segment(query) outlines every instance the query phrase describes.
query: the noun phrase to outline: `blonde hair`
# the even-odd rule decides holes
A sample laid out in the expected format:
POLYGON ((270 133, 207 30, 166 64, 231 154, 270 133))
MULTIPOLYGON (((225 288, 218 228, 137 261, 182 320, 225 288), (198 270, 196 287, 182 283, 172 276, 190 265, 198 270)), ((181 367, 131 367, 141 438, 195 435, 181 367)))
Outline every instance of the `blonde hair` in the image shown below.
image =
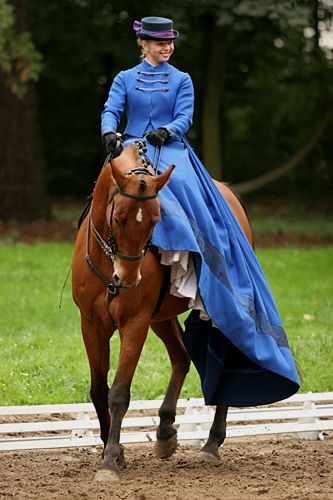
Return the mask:
POLYGON ((140 48, 141 52, 139 56, 139 57, 141 61, 145 59, 147 54, 147 52, 143 47, 142 43, 142 39, 140 38, 137 39, 137 44, 140 48))

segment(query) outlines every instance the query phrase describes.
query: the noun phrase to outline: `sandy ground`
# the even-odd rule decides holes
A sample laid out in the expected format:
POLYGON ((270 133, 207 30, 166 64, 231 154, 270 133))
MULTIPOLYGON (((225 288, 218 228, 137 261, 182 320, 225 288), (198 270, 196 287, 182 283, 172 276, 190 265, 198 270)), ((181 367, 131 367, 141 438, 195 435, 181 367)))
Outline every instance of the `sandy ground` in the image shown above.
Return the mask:
POLYGON ((25 500, 38 499, 104 500, 110 499, 147 500, 163 499, 202 500, 218 499, 229 500, 250 500, 259 498, 263 500, 333 500, 333 434, 322 441, 307 441, 291 438, 247 438, 237 441, 229 439, 222 448, 222 461, 214 465, 198 461, 198 448, 194 446, 180 446, 171 459, 161 461, 154 456, 152 445, 128 445, 124 448, 128 467, 121 474, 121 480, 117 483, 99 483, 94 481, 94 474, 100 462, 100 449, 96 454, 88 450, 70 449, 58 451, 8 452, 0 454, 0 499, 12 498, 25 500))

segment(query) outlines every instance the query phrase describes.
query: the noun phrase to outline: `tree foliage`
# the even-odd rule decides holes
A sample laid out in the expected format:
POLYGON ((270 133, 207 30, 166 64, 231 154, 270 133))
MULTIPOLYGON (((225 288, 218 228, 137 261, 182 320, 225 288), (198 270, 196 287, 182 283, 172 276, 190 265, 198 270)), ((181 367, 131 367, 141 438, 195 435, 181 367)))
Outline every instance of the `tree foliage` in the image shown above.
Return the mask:
POLYGON ((88 194, 105 158, 100 137, 100 116, 112 79, 118 71, 136 64, 138 57, 132 27, 133 21, 147 15, 161 15, 173 18, 180 33, 172 63, 192 75, 196 94, 195 123, 187 136, 214 176, 236 184, 264 176, 270 171, 282 171, 285 164, 299 157, 299 163, 280 181, 274 182, 269 189, 293 192, 302 189, 320 193, 333 187, 331 140, 332 132, 328 126, 323 130, 319 139, 313 144, 313 138, 332 103, 332 49, 321 46, 322 31, 330 27, 333 6, 326 0, 222 0, 170 0, 166 3, 158 0, 153 3, 147 0, 114 2, 110 0, 51 0, 41 3, 29 3, 30 29, 15 37, 15 9, 11 6, 20 0, 0 0, 0 70, 5 77, 7 86, 19 96, 30 81, 37 80, 38 112, 49 192, 53 195, 68 194, 88 194), (307 151, 307 155, 295 156, 298 151, 307 151))
POLYGON ((21 98, 26 93, 29 81, 37 81, 42 68, 42 59, 41 55, 36 49, 29 32, 25 31, 17 33, 15 29, 15 10, 13 5, 9 4, 7 0, 0 0, 0 70, 4 77, 5 82, 9 87, 11 92, 21 98))

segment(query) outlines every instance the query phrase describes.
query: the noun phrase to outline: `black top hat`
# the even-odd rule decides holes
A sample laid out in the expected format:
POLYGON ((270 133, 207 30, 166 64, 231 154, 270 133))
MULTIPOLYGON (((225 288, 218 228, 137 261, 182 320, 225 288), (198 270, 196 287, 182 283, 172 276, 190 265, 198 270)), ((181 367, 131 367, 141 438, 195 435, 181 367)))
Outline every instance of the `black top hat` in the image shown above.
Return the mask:
POLYGON ((140 21, 134 21, 133 28, 136 33, 136 37, 139 38, 149 40, 149 39, 156 40, 172 40, 179 37, 179 33, 175 30, 173 30, 173 22, 171 19, 160 17, 145 17, 140 21))

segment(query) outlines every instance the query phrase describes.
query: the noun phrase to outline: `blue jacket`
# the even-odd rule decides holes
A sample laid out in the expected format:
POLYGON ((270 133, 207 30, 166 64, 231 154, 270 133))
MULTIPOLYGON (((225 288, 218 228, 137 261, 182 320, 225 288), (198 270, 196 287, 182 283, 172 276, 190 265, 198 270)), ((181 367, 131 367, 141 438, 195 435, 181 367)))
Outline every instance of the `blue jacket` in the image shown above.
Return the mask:
POLYGON ((165 62, 155 68, 145 60, 136 66, 120 73, 115 77, 102 113, 102 135, 108 132, 113 132, 117 131, 122 114, 126 109, 127 117, 127 125, 123 134, 135 137, 142 137, 146 133, 159 127, 165 127, 173 138, 180 136, 187 132, 192 124, 194 97, 193 85, 190 76, 186 73, 180 71, 170 64, 165 62))

